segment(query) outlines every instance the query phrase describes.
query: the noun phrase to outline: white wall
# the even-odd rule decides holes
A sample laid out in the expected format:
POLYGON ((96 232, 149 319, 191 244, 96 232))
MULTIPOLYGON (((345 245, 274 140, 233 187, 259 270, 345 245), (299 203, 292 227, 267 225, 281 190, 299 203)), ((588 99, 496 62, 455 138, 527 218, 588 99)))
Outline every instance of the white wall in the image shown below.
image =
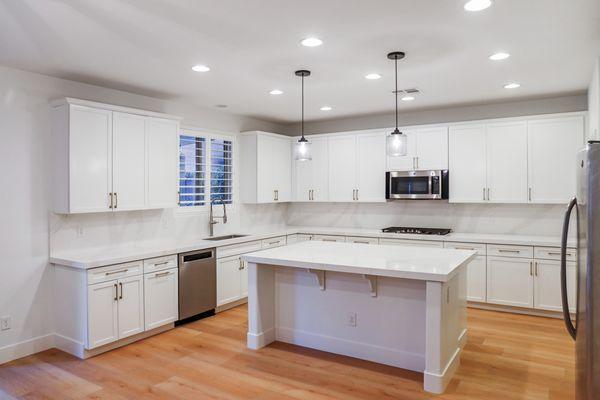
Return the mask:
MULTIPOLYGON (((177 215, 171 210, 73 216, 58 216, 51 213, 50 158, 51 122, 48 101, 55 98, 68 96, 174 114, 184 117, 183 124, 230 132, 249 130, 278 131, 278 126, 254 119, 229 115, 216 110, 204 109, 171 101, 156 99, 22 71, 0 67, 0 160, 1 164, 0 185, 3 189, 0 199, 0 227, 0 316, 12 316, 12 329, 0 332, 0 364, 8 358, 24 354, 14 351, 33 351, 48 344, 48 340, 30 341, 28 345, 14 346, 19 343, 53 333, 52 276, 48 260, 50 243, 56 248, 93 245, 122 244, 136 240, 162 240, 188 236, 201 237, 207 233, 207 214, 177 215)), ((230 229, 244 226, 269 227, 284 223, 285 205, 272 206, 239 206, 233 214, 230 229)))
POLYGON ((378 229, 390 226, 405 226, 450 228, 457 232, 466 233, 485 233, 547 235, 559 237, 561 231, 564 206, 560 205, 458 204, 451 204, 446 201, 395 201, 386 203, 358 204, 345 203, 331 204, 321 204, 295 203, 288 206, 287 223, 291 225, 368 228, 378 229))

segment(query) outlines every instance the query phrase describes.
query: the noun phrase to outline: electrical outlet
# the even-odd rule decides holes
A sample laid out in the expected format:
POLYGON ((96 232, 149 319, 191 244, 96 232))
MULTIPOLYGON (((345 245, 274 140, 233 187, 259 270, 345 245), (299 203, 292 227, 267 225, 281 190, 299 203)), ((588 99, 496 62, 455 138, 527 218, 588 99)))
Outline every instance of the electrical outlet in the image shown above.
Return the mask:
POLYGON ((77 225, 76 232, 77 236, 82 236, 84 235, 84 231, 82 226, 80 224, 78 227, 77 225))
POLYGON ((0 319, 0 328, 2 331, 9 330, 11 327, 11 317, 9 316, 5 316, 1 318, 0 319))
POLYGON ((350 313, 348 313, 346 317, 346 322, 347 326, 354 327, 358 326, 357 325, 357 314, 352 312, 350 313))

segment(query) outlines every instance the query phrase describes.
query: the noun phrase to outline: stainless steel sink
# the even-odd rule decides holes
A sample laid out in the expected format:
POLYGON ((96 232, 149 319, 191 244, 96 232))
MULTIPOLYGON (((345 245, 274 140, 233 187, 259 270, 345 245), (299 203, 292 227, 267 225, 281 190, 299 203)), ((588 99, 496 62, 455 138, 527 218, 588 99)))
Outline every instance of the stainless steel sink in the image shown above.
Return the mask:
POLYGON ((231 234, 233 235, 227 235, 212 237, 204 238, 204 240, 214 241, 231 239, 244 237, 249 235, 231 234))

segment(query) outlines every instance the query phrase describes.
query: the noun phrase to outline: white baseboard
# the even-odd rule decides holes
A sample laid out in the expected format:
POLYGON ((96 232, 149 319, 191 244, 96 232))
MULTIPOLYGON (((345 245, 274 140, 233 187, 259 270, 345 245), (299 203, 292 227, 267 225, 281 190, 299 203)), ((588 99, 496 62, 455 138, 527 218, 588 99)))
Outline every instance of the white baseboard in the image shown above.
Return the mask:
POLYGON ((460 364, 460 359, 461 347, 457 348, 441 374, 437 374, 426 371, 424 373, 424 390, 431 393, 438 394, 442 394, 445 390, 456 370, 460 364))
POLYGON ((259 334, 255 334, 248 332, 247 335, 247 347, 251 349, 256 350, 266 346, 274 341, 276 336, 274 327, 268 330, 259 334))
POLYGON ((467 329, 463 329, 463 330, 459 336, 458 341, 459 348, 462 349, 464 348, 468 340, 468 338, 467 329))
POLYGON ((47 350, 54 347, 54 334, 48 334, 20 342, 14 343, 0 348, 0 364, 3 364, 7 362, 33 354, 47 350))
POLYGON ((79 358, 84 358, 85 351, 85 347, 84 343, 78 342, 72 339, 59 334, 55 334, 54 345, 58 349, 75 356, 79 358))
POLYGON ((357 358, 401 368, 419 372, 423 372, 425 368, 425 355, 403 351, 391 348, 378 346, 370 344, 329 336, 288 328, 279 327, 278 326, 276 340, 301 346, 357 358))

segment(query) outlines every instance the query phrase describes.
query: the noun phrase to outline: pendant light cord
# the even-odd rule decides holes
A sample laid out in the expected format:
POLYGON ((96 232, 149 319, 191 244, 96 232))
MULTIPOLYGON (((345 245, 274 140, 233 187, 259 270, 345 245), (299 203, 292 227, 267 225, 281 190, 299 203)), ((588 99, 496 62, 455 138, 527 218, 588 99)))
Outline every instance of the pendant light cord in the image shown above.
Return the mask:
POLYGON ((301 113, 302 114, 301 119, 301 135, 303 140, 304 138, 304 75, 301 77, 302 81, 301 101, 302 102, 301 109, 302 110, 301 113))
POLYGON ((396 56, 395 61, 395 111, 396 129, 397 132, 398 128, 398 85, 397 80, 398 76, 398 72, 397 65, 398 59, 396 56))

